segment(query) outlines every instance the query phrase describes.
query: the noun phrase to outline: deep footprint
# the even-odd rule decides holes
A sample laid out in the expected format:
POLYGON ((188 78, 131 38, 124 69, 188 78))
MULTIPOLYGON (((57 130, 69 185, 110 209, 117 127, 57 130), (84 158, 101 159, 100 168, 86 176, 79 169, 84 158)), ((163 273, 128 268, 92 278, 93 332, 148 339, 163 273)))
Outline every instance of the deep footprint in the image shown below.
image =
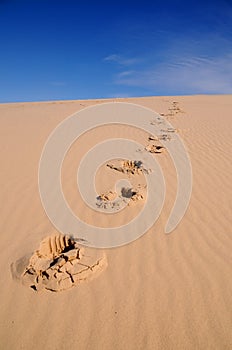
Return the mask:
POLYGON ((83 281, 87 281, 96 277, 107 267, 107 262, 106 257, 101 251, 96 249, 79 247, 75 241, 71 237, 60 234, 55 234, 44 239, 41 243, 39 249, 34 252, 31 257, 24 257, 11 264, 12 277, 20 281, 26 286, 35 291, 47 290, 55 292, 63 291, 69 289, 83 281))

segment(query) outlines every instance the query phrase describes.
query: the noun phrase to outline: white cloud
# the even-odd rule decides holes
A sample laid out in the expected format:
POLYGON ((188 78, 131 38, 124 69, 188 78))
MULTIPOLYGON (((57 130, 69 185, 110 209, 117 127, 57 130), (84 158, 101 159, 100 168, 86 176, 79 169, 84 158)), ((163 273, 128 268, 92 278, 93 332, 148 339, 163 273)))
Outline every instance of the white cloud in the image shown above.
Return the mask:
POLYGON ((120 55, 116 54, 112 54, 110 55, 105 57, 103 61, 114 62, 120 65, 125 66, 129 66, 135 64, 139 62, 139 59, 137 58, 125 58, 120 55))
POLYGON ((138 70, 128 74, 118 73, 115 83, 116 84, 154 89, 154 94, 156 90, 169 91, 173 91, 173 93, 179 93, 183 94, 194 93, 232 93, 232 53, 223 56, 212 58, 197 56, 194 57, 190 56, 175 56, 171 57, 163 63, 142 70, 138 70))
POLYGON ((185 34, 177 36, 170 34, 170 39, 167 45, 161 49, 158 44, 153 43, 153 49, 143 52, 139 58, 135 57, 126 59, 124 55, 119 55, 115 54, 105 57, 104 61, 113 62, 119 66, 113 76, 113 83, 117 85, 140 88, 144 88, 151 93, 186 94, 209 93, 232 93, 232 43, 231 36, 213 32, 209 33, 201 33, 197 30, 190 35, 185 34), (120 67, 121 71, 117 72, 120 67))
POLYGON ((118 73, 118 77, 122 78, 125 77, 131 76, 134 72, 135 71, 130 70, 129 71, 125 71, 118 73))

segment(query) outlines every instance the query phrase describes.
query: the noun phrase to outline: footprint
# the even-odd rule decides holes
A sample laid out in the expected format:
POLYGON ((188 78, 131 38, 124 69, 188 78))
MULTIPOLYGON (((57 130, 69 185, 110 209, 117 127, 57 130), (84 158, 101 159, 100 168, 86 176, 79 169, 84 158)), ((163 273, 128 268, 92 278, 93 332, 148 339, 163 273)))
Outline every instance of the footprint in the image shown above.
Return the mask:
POLYGON ((25 256, 11 264, 11 273, 13 278, 29 288, 33 289, 35 291, 47 290, 55 292, 63 291, 73 287, 84 281, 88 281, 99 275, 107 266, 107 260, 105 254, 98 249, 86 248, 80 247, 74 239, 66 235, 59 234, 55 234, 47 237, 40 243, 39 249, 34 252, 31 256, 25 256))
POLYGON ((132 160, 124 160, 126 161, 121 161, 120 165, 118 166, 114 164, 107 164, 107 168, 108 167, 112 169, 129 175, 142 174, 149 174, 151 171, 143 167, 143 165, 142 161, 132 160))
POLYGON ((136 188, 130 188, 122 187, 121 191, 121 195, 123 198, 127 198, 133 201, 134 202, 136 202, 144 199, 144 195, 142 189, 143 191, 146 187, 147 186, 143 186, 143 189, 141 185, 137 185, 139 186, 136 188))
POLYGON ((96 199, 96 206, 99 208, 108 210, 109 209, 119 210, 121 207, 121 203, 120 198, 117 198, 117 192, 111 190, 104 193, 101 193, 96 199))
POLYGON ((164 147, 159 145, 151 144, 149 146, 148 144, 145 148, 145 150, 151 153, 162 153, 164 149, 164 147))

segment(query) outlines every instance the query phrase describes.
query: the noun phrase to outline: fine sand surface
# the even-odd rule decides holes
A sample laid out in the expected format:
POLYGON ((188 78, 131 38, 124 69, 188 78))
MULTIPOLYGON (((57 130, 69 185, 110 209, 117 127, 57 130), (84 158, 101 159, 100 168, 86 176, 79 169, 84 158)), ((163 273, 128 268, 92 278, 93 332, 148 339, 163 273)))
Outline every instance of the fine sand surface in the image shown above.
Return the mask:
MULTIPOLYGON (((232 230, 231 219, 232 207, 231 166, 232 152, 232 95, 212 96, 156 97, 123 99, 4 104, 0 105, 0 158, 1 165, 0 182, 1 204, 0 235, 1 250, 0 261, 1 265, 0 282, 1 303, 0 308, 0 348, 5 350, 32 349, 60 350, 69 349, 92 350, 156 349, 165 350, 232 350, 232 230), (118 101, 136 103, 163 114, 183 139, 191 160, 193 175, 193 190, 188 210, 177 228, 169 235, 164 234, 165 224, 174 203, 177 184, 174 165, 166 151, 154 155, 161 165, 166 180, 166 193, 165 202, 161 215, 152 228, 139 239, 130 244, 118 248, 101 250, 85 248, 94 265, 96 255, 105 256, 102 271, 67 290, 56 292, 46 290, 36 291, 16 279, 11 267, 21 258, 31 256, 45 237, 57 233, 47 217, 41 204, 38 187, 38 164, 43 147, 49 135, 60 122, 75 112, 89 106, 101 103, 118 101), (174 101, 178 107, 177 113, 172 111, 174 101)), ((78 164, 85 153, 98 142, 115 137, 134 139, 146 146, 148 135, 140 130, 130 127, 111 125, 96 129, 81 136, 66 155, 62 170, 62 184, 67 201, 75 213, 88 222, 102 227, 123 225, 137 215, 143 206, 146 196, 142 200, 134 201, 121 212, 107 215, 103 213, 97 214, 82 202, 76 184, 76 175, 78 164)), ((115 181, 124 174, 102 166, 96 177, 96 189, 101 194, 112 191, 115 181)), ((132 180, 137 187, 139 180, 135 175, 132 180)))

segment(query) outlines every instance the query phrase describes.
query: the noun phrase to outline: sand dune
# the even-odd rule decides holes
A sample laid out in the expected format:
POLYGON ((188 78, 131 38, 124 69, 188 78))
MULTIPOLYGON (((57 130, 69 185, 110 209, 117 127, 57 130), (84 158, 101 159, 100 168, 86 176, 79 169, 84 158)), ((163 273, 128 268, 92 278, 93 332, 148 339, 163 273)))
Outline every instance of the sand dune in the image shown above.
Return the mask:
MULTIPOLYGON (((31 257, 44 238, 57 232, 49 220, 41 204, 38 187, 38 165, 43 147, 49 135, 59 123, 73 113, 86 107, 105 102, 100 100, 5 104, 0 105, 1 161, 0 183, 1 201, 1 274, 0 339, 1 349, 90 349, 134 349, 188 350, 203 349, 228 350, 232 348, 232 284, 231 279, 232 257, 231 219, 232 203, 231 173, 232 167, 231 122, 232 95, 225 96, 197 96, 155 97, 108 100, 114 102, 121 101, 134 103, 150 108, 164 116, 183 140, 190 156, 193 174, 193 190, 188 210, 177 228, 169 235, 164 234, 165 224, 174 203, 177 183, 175 169, 167 152, 156 153, 158 144, 142 131, 131 127, 108 125, 82 135, 69 151, 64 161, 62 171, 62 184, 66 199, 73 211, 90 224, 96 224, 96 213, 83 202, 76 185, 76 171, 82 156, 95 144, 112 137, 133 138, 145 147, 153 145, 147 151, 152 149, 165 174, 166 194, 164 206, 160 217, 151 229, 139 239, 127 245, 118 248, 98 250, 93 248, 85 248, 94 259, 99 254, 105 257, 104 269, 96 276, 61 292, 36 291, 12 277, 11 266, 23 257, 31 257)), ((98 213, 97 226, 104 227, 122 225, 134 218, 141 210, 146 199, 146 192, 144 174, 132 174, 130 179, 134 189, 143 188, 143 200, 132 201, 127 191, 131 204, 118 213, 98 213)), ((100 195, 113 192, 115 180, 128 176, 105 165, 99 169, 96 178, 96 189, 100 195)))

